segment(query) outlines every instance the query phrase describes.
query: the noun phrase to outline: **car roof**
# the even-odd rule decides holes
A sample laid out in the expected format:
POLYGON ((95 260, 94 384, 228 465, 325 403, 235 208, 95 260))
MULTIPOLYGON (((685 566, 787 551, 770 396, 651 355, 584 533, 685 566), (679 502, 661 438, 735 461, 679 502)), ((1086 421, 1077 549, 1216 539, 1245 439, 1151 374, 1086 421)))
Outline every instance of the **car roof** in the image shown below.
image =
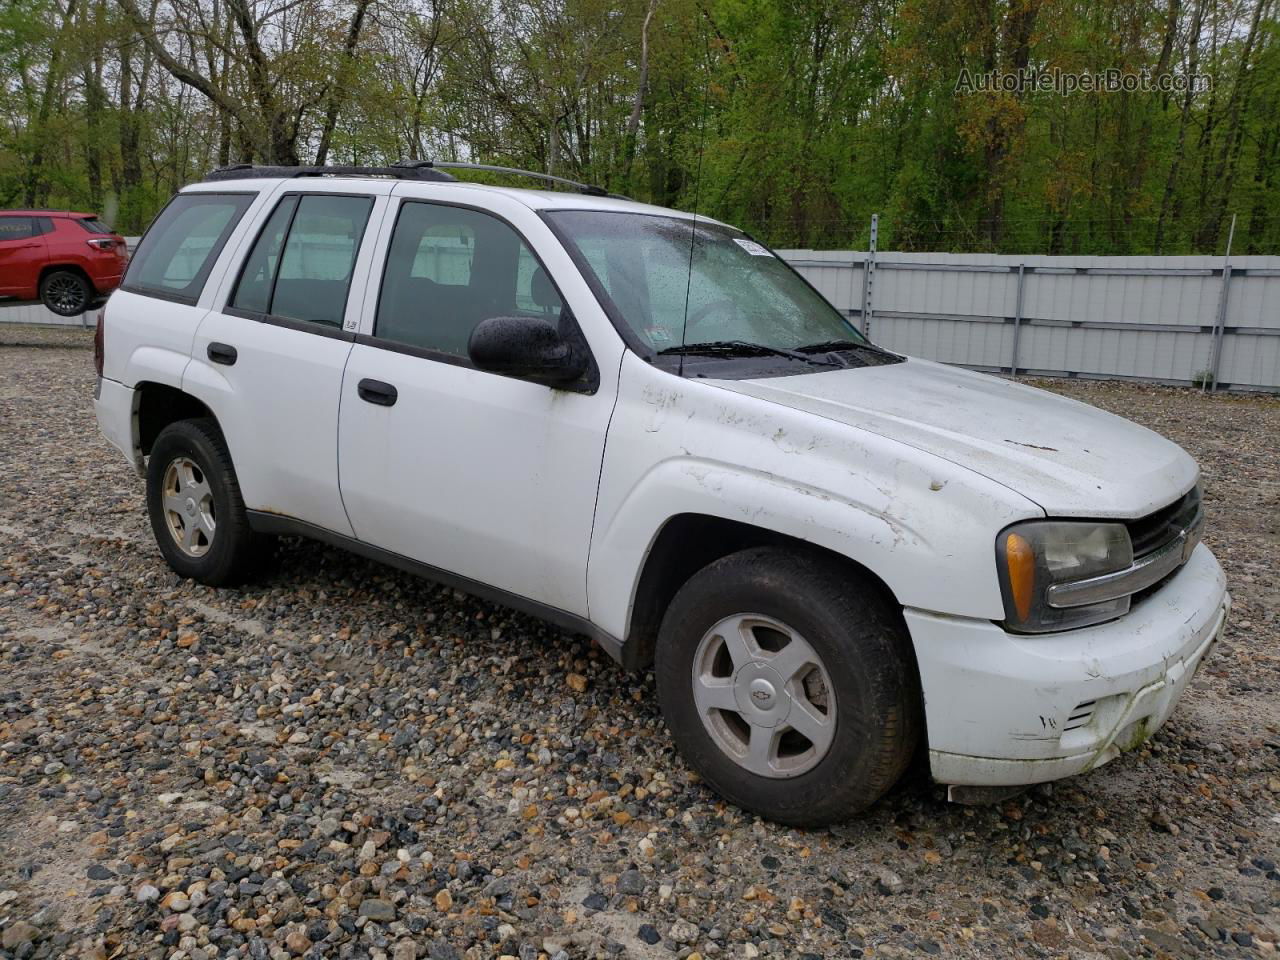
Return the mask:
MULTIPOLYGON (((461 192, 479 191, 504 196, 515 200, 534 210, 543 211, 561 210, 641 213, 683 219, 694 219, 696 214, 615 196, 599 196, 573 191, 541 190, 490 185, 460 180, 452 181, 389 181, 385 178, 357 176, 327 176, 322 178, 325 183, 340 183, 359 184, 396 182, 399 186, 397 196, 413 196, 418 187, 428 188, 433 198, 439 198, 438 187, 461 192)), ((181 192, 226 192, 230 190, 265 190, 281 183, 279 178, 247 178, 230 181, 206 181, 185 186, 181 192)), ((699 213, 696 218, 699 222, 719 224, 720 222, 699 213)), ((290 180, 305 190, 306 178, 290 180)))
POLYGON ((62 210, 42 209, 30 209, 20 210, 0 210, 0 216, 32 216, 55 217, 65 217, 81 219, 98 219, 98 214, 62 210))

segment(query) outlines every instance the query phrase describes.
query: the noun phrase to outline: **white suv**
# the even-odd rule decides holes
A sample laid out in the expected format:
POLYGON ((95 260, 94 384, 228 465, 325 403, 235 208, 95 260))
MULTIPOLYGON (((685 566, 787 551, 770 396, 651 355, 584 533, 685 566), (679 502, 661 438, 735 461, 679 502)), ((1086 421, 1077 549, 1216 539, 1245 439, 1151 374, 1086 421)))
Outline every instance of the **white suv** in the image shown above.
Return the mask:
POLYGON ((985 375, 896 355, 873 345, 771 251, 728 225, 583 189, 573 192, 527 191, 460 182, 430 163, 387 168, 227 168, 177 194, 148 231, 99 327, 97 413, 102 431, 146 479, 150 519, 162 554, 177 573, 217 586, 250 576, 270 534, 311 536, 533 613, 591 637, 627 668, 653 667, 669 730, 690 764, 731 801, 788 824, 830 823, 874 803, 925 746, 932 776, 968 799, 1093 769, 1141 741, 1164 721, 1223 626, 1230 606, 1221 567, 1200 540, 1198 466, 1179 446, 1125 420, 1074 401, 985 375))

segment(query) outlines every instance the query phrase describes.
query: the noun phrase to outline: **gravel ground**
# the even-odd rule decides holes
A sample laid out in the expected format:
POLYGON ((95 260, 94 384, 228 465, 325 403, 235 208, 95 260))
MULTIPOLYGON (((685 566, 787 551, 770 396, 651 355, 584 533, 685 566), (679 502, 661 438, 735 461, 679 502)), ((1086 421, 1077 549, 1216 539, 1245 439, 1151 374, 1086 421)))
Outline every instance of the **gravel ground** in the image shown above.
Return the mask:
POLYGON ((832 830, 798 831, 762 822, 722 804, 673 753, 656 709, 652 677, 624 675, 598 649, 534 620, 323 546, 288 539, 262 584, 219 592, 178 580, 161 562, 145 519, 141 484, 99 436, 91 413, 92 365, 83 334, 0 335, 0 377, 0 957, 159 957, 567 958, 1016 956, 1081 957, 1273 955, 1280 932, 1280 468, 1280 402, 1111 383, 1043 383, 1152 426, 1186 446, 1204 465, 1210 542, 1228 570, 1236 603, 1233 624, 1171 720, 1144 748, 1099 771, 989 807, 956 807, 918 773, 865 816, 832 830))

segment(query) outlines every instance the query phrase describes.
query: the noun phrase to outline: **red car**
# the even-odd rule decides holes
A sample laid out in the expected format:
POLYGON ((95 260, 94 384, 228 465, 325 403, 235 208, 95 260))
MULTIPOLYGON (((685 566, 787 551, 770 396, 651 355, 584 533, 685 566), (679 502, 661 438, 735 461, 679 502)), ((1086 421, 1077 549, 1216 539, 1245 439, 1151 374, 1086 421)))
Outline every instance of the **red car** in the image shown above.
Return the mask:
POLYGON ((61 316, 77 316, 118 286, 127 262, 127 248, 124 238, 112 232, 92 214, 37 210, 0 211, 0 297, 42 301, 48 309, 61 316))

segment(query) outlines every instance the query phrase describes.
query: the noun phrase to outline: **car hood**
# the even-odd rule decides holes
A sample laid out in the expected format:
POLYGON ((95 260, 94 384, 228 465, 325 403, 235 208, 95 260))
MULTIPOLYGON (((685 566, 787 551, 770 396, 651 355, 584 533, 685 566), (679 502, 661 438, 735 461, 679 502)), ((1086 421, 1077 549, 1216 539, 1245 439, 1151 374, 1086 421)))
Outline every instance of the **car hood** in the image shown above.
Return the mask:
POLYGON ((923 360, 909 359, 904 363, 754 380, 715 380, 725 389, 788 406, 902 442, 972 470, 1014 490, 1042 507, 1048 516, 1082 516, 1104 518, 1137 518, 1168 504, 1194 486, 1199 472, 1195 461, 1176 444, 1146 428, 1092 406, 997 377, 923 360))

